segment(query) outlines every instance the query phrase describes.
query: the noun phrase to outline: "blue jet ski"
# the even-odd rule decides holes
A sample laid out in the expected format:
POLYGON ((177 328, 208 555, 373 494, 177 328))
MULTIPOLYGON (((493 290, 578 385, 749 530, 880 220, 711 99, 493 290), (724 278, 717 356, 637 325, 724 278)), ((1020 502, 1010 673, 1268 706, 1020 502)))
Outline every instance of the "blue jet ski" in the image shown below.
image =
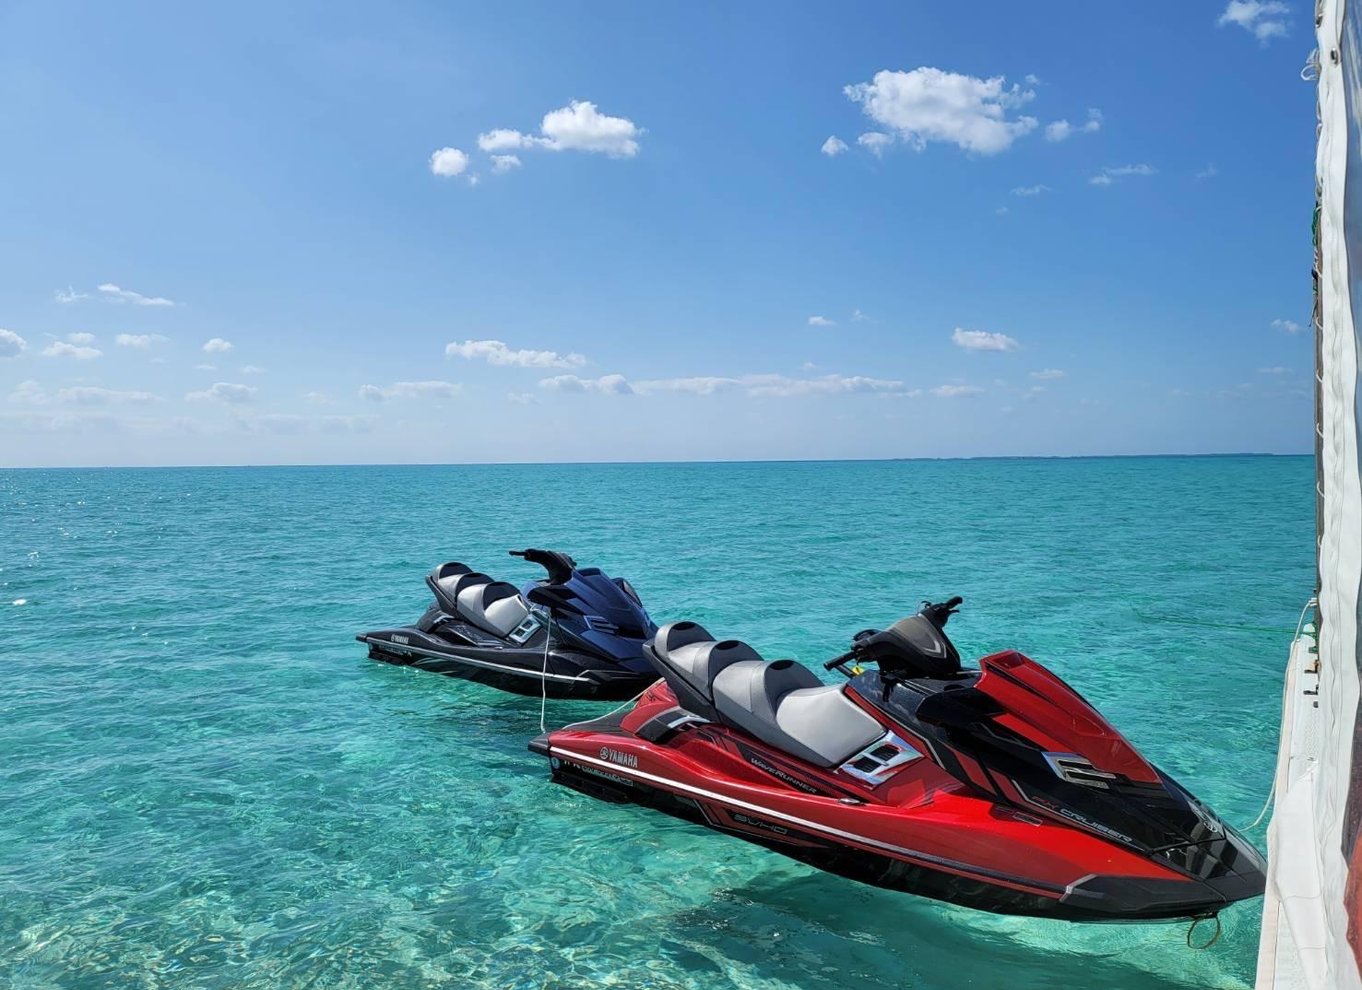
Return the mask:
POLYGON ((455 561, 436 566, 425 579, 436 600, 414 625, 362 633, 355 638, 368 645, 370 658, 457 677, 523 695, 624 701, 635 696, 658 677, 643 653, 643 645, 657 630, 632 585, 626 579, 609 577, 597 568, 582 568, 566 553, 532 548, 509 553, 544 567, 548 575, 519 589, 455 561))

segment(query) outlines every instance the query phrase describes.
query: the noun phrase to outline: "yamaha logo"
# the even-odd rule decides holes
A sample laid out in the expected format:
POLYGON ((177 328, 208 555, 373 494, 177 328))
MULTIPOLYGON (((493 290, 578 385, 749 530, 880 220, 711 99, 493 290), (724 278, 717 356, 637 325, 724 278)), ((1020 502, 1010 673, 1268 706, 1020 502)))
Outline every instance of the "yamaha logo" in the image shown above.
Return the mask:
POLYGON ((616 751, 607 747, 601 747, 599 754, 601 759, 618 765, 634 769, 638 769, 638 761, 637 756, 633 754, 616 751))
POLYGON ((409 645, 409 637, 404 635, 396 635, 396 634, 391 637, 394 643, 402 645, 409 645))

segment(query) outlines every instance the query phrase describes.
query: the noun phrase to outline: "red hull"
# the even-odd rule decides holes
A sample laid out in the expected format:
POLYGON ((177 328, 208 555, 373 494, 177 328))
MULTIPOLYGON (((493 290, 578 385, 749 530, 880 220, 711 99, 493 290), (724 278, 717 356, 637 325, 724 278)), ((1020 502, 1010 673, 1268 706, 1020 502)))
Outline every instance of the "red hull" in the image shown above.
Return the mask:
MULTIPOLYGON (((649 688, 630 712, 573 726, 541 736, 532 747, 550 758, 555 780, 600 798, 647 804, 855 879, 990 911, 1085 920, 1148 920, 1202 916, 1224 907, 1227 896, 1095 832, 996 800, 1000 778, 956 752, 966 777, 980 776, 983 787, 968 785, 926 757, 907 762, 879 785, 860 779, 845 766, 822 771, 725 724, 692 720, 651 741, 638 735, 661 715, 678 709, 673 691, 661 680, 649 688)), ((886 728, 925 754, 933 752, 932 742, 914 735, 848 688, 847 694, 886 728)), ((1119 745, 1106 739, 1109 753, 1141 776, 1155 772, 1116 734, 1119 745)), ((1104 724, 1095 714, 1079 728, 1087 733, 1104 724)), ((1033 716, 1039 722, 1054 714, 1043 709, 1033 716)), ((1053 733, 1065 727, 1051 718, 1053 733)))

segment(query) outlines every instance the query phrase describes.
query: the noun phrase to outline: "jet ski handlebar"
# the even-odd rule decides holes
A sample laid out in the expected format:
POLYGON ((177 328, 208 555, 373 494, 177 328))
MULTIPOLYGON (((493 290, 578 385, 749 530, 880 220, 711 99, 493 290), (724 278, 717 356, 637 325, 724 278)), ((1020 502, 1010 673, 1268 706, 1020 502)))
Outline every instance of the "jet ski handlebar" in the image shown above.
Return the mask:
POLYGON ((950 616, 958 612, 963 600, 962 596, 953 596, 943 603, 934 604, 924 601, 920 611, 939 628, 944 627, 950 616))
POLYGON ((523 550, 511 550, 507 552, 512 556, 519 557, 531 563, 536 563, 545 568, 548 573, 548 582, 555 585, 566 583, 570 578, 577 565, 575 559, 563 552, 534 548, 528 548, 523 550))
MULTIPOLYGON (((823 667, 828 670, 837 669, 851 677, 853 672, 845 666, 848 662, 867 663, 877 662, 879 658, 875 643, 887 635, 876 629, 866 629, 854 635, 852 649, 826 662, 823 667)), ((937 628, 944 642, 944 628, 951 615, 956 614, 964 600, 961 596, 954 596, 941 603, 923 602, 918 614, 937 628)), ((948 647, 953 654, 954 647, 948 647)), ((909 620, 901 620, 901 625, 909 620)), ((955 661, 958 668, 958 656, 955 661)))
POLYGON ((843 664, 855 657, 855 650, 853 649, 826 662, 823 667, 827 670, 831 670, 837 668, 841 668, 843 664))

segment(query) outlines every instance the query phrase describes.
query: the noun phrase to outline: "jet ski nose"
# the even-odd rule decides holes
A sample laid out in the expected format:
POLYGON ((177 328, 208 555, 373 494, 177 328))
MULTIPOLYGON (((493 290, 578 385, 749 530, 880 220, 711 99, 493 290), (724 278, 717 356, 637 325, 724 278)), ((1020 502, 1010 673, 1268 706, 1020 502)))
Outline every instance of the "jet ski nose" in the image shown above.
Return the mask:
POLYGON ((1165 919, 1183 917, 1192 918, 1216 914, 1229 904, 1262 895, 1266 885, 1265 861, 1253 845, 1228 828, 1223 838, 1196 843, 1170 852, 1183 862, 1196 867, 1194 875, 1173 879, 1103 875, 1092 875, 1069 886, 1060 901, 1075 912, 1091 913, 1113 920, 1165 919))

